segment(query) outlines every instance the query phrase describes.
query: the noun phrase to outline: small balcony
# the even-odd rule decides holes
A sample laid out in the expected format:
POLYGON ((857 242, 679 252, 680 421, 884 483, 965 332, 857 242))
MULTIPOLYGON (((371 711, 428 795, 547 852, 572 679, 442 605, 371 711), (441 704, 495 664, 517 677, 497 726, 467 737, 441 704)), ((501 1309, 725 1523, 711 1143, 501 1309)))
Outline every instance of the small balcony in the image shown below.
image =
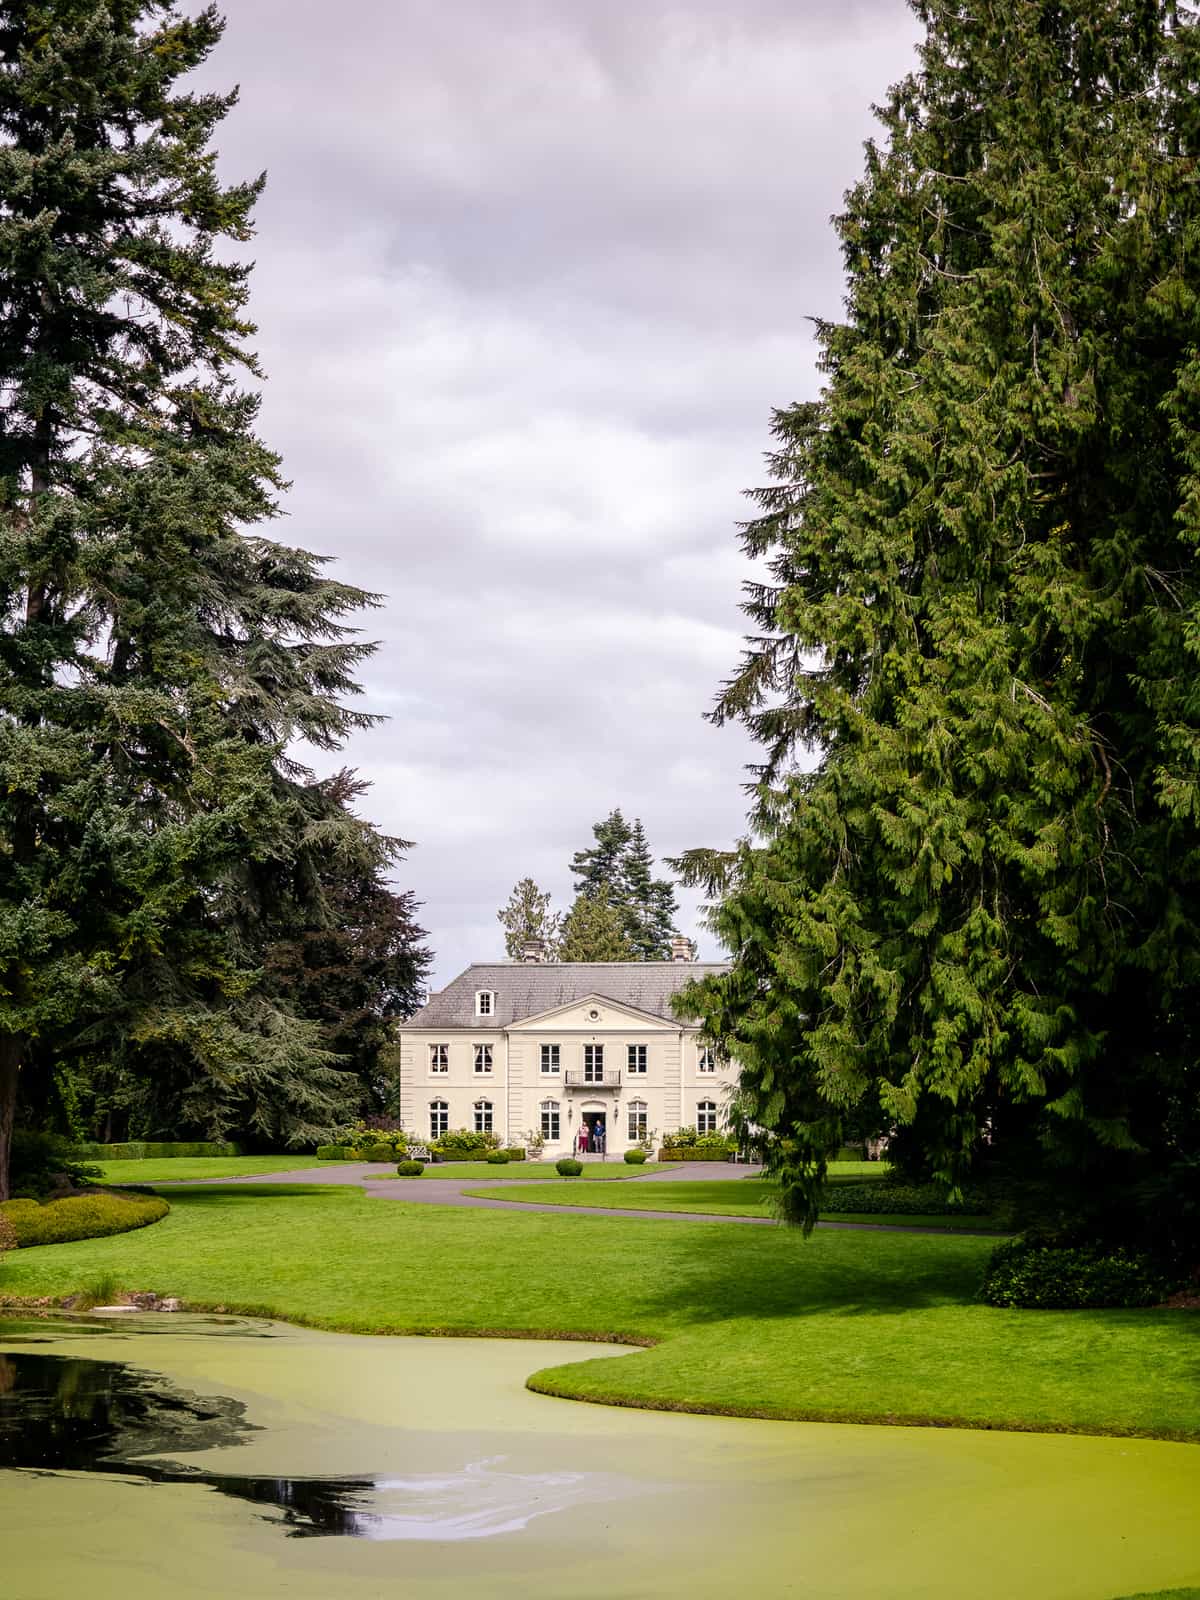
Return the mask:
POLYGON ((599 1071, 584 1069, 584 1070, 565 1070, 563 1079, 564 1087, 569 1090, 618 1090, 621 1082, 621 1072, 614 1070, 599 1071))

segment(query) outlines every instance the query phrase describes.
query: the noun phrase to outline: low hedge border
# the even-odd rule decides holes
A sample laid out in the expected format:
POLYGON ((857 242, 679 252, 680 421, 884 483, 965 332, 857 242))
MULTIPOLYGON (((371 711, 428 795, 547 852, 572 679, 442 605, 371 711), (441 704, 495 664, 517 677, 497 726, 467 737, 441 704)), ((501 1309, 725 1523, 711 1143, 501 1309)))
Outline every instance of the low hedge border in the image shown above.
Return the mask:
POLYGON ((691 1161, 724 1162, 732 1161, 735 1153, 733 1150, 707 1150, 690 1147, 660 1148, 656 1158, 659 1162, 682 1162, 691 1161))
POLYGON ((96 1161, 218 1157, 236 1157, 243 1153, 239 1145, 232 1143, 206 1142, 166 1142, 133 1141, 113 1144, 86 1143, 77 1147, 80 1158, 96 1161))
POLYGON ((117 1192, 88 1192, 44 1202, 28 1199, 11 1200, 0 1204, 0 1215, 10 1226, 18 1247, 24 1248, 113 1235, 150 1225, 168 1214, 170 1207, 159 1195, 136 1195, 117 1192))
POLYGON ((990 1208, 986 1196, 978 1190, 965 1190, 962 1203, 951 1203, 942 1189, 932 1184, 913 1185, 884 1181, 840 1182, 826 1185, 820 1205, 821 1214, 853 1213, 887 1215, 940 1216, 986 1216, 990 1208))

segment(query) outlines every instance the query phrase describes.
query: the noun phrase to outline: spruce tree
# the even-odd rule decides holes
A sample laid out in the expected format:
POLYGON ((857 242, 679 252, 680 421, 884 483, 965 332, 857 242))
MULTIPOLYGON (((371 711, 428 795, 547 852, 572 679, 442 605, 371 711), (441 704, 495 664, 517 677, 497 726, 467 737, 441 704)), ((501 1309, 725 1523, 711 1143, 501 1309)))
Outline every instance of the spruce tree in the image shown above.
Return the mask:
POLYGON ((683 1003, 741 1064, 749 1117, 768 1132, 792 1218, 812 1222, 827 1154, 853 1118, 898 1128, 904 1155, 954 1187, 982 1156, 1095 1198, 1118 1196, 1128 1217, 1138 1180, 1184 1161, 1184 1128, 1195 1127, 1200 846, 1200 191, 1200 56, 1195 12, 1164 0, 917 0, 926 31, 918 66, 881 108, 884 131, 837 225, 850 286, 845 322, 820 325, 824 393, 775 415, 772 475, 743 543, 771 572, 747 597, 755 636, 715 715, 743 718, 765 747, 754 817, 759 836, 725 857, 693 852, 687 871, 723 898, 713 923, 734 956, 731 974, 702 982, 683 1003), (795 769, 803 748, 818 754, 815 772, 795 769))
POLYGON ((526 876, 515 885, 507 903, 496 914, 503 927, 506 953, 512 959, 520 959, 527 940, 544 940, 547 954, 553 954, 556 948, 562 917, 551 910, 551 895, 541 890, 532 878, 526 876))
POLYGON ((642 822, 635 818, 620 867, 620 903, 625 916, 627 936, 639 959, 652 961, 669 960, 678 910, 673 883, 668 879, 654 877, 654 861, 642 822))
POLYGON ((606 891, 601 886, 592 896, 580 891, 564 919, 558 949, 558 959, 564 962, 588 962, 633 961, 639 959, 628 939, 621 910, 612 904, 606 891))
MULTIPOLYGON (((152 1039, 154 1059, 206 1060, 214 1072, 238 1072, 252 1095, 255 1067, 270 1064, 302 1105, 332 1065, 315 1026, 280 1004, 257 979, 259 886, 293 860, 299 832, 312 825, 301 794, 307 776, 284 752, 296 738, 326 750, 369 719, 343 705, 367 647, 349 636, 347 619, 372 597, 322 576, 319 559, 264 537, 282 486, 278 459, 253 432, 258 400, 235 382, 238 370, 257 378, 246 311, 248 266, 220 259, 221 241, 246 241, 262 180, 222 185, 210 141, 234 96, 187 92, 178 81, 208 57, 223 29, 212 7, 188 18, 156 0, 0 3, 0 381, 0 1058, 0 1197, 7 1193, 7 1153, 18 1089, 36 1100, 36 1075, 118 1019, 131 1048, 152 1039)), ((358 830, 332 807, 322 821, 327 841, 358 830)))

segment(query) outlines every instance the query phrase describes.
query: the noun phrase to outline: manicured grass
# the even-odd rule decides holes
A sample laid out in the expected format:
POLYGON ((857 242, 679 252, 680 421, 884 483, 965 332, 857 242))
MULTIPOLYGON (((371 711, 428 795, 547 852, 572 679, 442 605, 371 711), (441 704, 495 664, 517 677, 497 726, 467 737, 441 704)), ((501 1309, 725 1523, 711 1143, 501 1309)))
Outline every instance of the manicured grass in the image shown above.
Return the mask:
MULTIPOLYGON (((318 1164, 312 1155, 292 1153, 285 1155, 270 1155, 235 1157, 176 1158, 136 1160, 117 1160, 97 1163, 106 1182, 139 1184, 262 1175, 314 1167, 318 1164)), ((333 1169, 337 1163, 327 1163, 333 1169)))
MULTIPOLYGON (((519 1202, 663 1211, 732 1216, 772 1216, 779 1187, 771 1180, 753 1179, 732 1182, 719 1180, 678 1181, 669 1184, 633 1185, 614 1191, 582 1193, 577 1179, 540 1183, 513 1196, 485 1187, 466 1191, 473 1196, 495 1199, 515 1199, 519 1202)), ((885 1213, 840 1213, 830 1213, 829 1221, 863 1222, 875 1225, 904 1226, 976 1232, 1003 1232, 985 1216, 892 1215, 885 1213)))
POLYGON ((989 1308, 975 1298, 991 1242, 983 1239, 826 1230, 806 1241, 792 1230, 419 1205, 373 1199, 353 1187, 239 1186, 173 1191, 171 1215, 153 1227, 116 1238, 9 1252, 0 1265, 0 1294, 59 1297, 108 1272, 124 1286, 347 1331, 552 1334, 662 1342, 632 1355, 555 1366, 530 1381, 546 1392, 624 1404, 754 1415, 1140 1433, 1200 1438, 1200 1385, 1196 1384, 1196 1318, 1183 1311, 1023 1312, 989 1308))

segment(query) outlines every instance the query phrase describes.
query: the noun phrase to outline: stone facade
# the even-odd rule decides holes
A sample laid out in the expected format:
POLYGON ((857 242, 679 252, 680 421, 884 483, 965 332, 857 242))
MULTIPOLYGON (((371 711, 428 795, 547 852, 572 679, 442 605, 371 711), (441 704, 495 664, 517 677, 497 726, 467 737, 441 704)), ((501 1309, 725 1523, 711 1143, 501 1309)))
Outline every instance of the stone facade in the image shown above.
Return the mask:
POLYGON ((681 960, 661 963, 577 963, 509 962, 471 966, 402 1026, 400 1034, 401 1110, 403 1125, 428 1139, 454 1127, 492 1131, 506 1144, 524 1144, 530 1132, 542 1133, 549 1158, 574 1150, 581 1123, 593 1130, 602 1124, 609 1156, 687 1125, 714 1130, 726 1126, 728 1097, 737 1080, 734 1064, 719 1059, 701 1042, 695 1025, 674 1017, 670 1000, 693 977, 726 969, 681 960))

